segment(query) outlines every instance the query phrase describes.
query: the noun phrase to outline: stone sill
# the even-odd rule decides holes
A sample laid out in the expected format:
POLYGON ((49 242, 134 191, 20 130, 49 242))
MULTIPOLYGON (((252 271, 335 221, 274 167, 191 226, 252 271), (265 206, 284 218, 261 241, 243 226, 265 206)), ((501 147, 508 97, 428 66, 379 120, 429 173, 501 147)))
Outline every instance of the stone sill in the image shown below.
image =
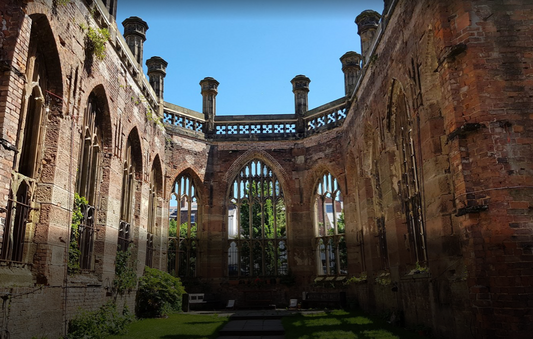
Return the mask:
POLYGON ((428 280, 431 278, 431 274, 428 272, 419 272, 421 273, 407 274, 405 275, 400 278, 401 281, 423 280, 428 280))
POLYGON ((68 278, 68 284, 82 286, 86 286, 101 287, 103 284, 101 280, 99 280, 95 273, 91 272, 86 272, 88 273, 82 273, 74 275, 69 275, 68 278))
POLYGON ((33 287, 34 285, 33 276, 29 266, 24 264, 16 265, 18 264, 13 264, 8 266, 0 265, 0 287, 15 287, 13 286, 22 287, 33 287))

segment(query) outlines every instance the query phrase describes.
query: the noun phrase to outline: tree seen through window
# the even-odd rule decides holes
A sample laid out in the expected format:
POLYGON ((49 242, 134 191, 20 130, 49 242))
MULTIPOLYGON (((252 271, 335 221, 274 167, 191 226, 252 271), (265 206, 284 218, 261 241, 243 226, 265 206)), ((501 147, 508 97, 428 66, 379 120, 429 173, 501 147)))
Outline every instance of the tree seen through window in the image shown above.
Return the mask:
POLYGON ((230 204, 228 208, 228 276, 279 276, 288 274, 287 247, 287 230, 284 198, 280 183, 271 169, 260 160, 253 160, 244 166, 232 184, 230 194, 230 204))

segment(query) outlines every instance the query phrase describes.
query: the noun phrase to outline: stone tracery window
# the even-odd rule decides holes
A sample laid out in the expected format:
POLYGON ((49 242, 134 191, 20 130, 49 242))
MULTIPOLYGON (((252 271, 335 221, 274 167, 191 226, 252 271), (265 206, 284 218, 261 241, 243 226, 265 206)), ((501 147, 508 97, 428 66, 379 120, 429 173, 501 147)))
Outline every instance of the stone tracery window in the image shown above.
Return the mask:
POLYGON ((341 194, 337 180, 330 174, 324 174, 318 184, 316 193, 315 204, 315 239, 317 258, 317 269, 319 275, 343 275, 347 274, 347 252, 345 236, 345 226, 342 195, 341 194))
POLYGON ((15 262, 22 262, 24 255, 24 244, 27 240, 26 231, 27 226, 31 221, 32 202, 35 189, 40 160, 41 144, 44 133, 42 123, 46 114, 45 107, 48 101, 45 97, 47 82, 47 75, 45 66, 34 36, 36 28, 32 26, 32 34, 26 70, 26 84, 19 123, 17 148, 19 152, 15 159, 15 164, 11 182, 11 187, 8 199, 6 219, 4 228, 0 234, 1 238, 0 245, 0 260, 15 262))
POLYGON ((229 198, 230 202, 228 209, 228 276, 282 276, 288 274, 287 246, 287 230, 283 192, 280 184, 272 170, 260 160, 253 160, 246 164, 239 173, 232 184, 229 198))
POLYGON ((118 242, 117 245, 119 251, 126 251, 131 241, 131 227, 133 208, 134 188, 136 164, 133 156, 132 141, 132 134, 129 135, 126 145, 126 150, 123 168, 122 194, 121 203, 121 214, 119 226, 118 242))
POLYGON ((75 211, 77 208, 82 215, 79 225, 73 228, 71 234, 71 246, 77 247, 79 258, 79 268, 83 270, 91 269, 93 255, 96 209, 96 204, 101 165, 102 146, 101 121, 103 113, 96 96, 93 92, 89 97, 88 103, 84 117, 81 138, 81 149, 76 186, 75 211))
POLYGON ((401 178, 399 182, 399 193, 402 203, 402 209, 405 216, 408 229, 409 244, 412 255, 413 261, 422 263, 427 261, 424 224, 423 219, 421 194, 420 189, 416 156, 416 150, 413 135, 413 125, 408 113, 407 103, 403 90, 395 83, 393 89, 393 103, 392 108, 394 127, 394 134, 398 148, 400 159, 401 178))
POLYGON ((197 268, 198 248, 199 242, 198 235, 199 215, 199 201, 196 188, 193 180, 189 175, 183 174, 178 177, 174 183, 173 189, 171 195, 169 238, 169 250, 168 271, 179 277, 192 277, 196 276, 197 268))
POLYGON ((148 203, 148 214, 147 237, 146 257, 145 264, 149 267, 153 267, 153 258, 155 251, 154 241, 154 237, 158 224, 157 225, 158 211, 158 198, 160 195, 161 188, 159 183, 157 179, 160 175, 160 171, 158 171, 154 164, 151 171, 150 176, 149 198, 148 203))
POLYGON ((426 257, 425 238, 422 214, 422 207, 421 196, 418 178, 415 151, 412 133, 412 128, 410 123, 406 120, 400 130, 401 134, 401 159, 402 164, 401 169, 402 173, 400 189, 401 199, 402 197, 403 207, 409 229, 410 242, 414 250, 413 254, 415 262, 426 262, 426 257))

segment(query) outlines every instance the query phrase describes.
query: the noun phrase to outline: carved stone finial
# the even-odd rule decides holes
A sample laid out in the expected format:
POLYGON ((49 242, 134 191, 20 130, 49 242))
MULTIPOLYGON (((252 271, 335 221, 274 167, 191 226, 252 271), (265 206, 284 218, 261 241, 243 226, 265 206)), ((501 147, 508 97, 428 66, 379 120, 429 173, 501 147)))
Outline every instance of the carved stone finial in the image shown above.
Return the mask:
POLYGON ((146 39, 146 32, 149 28, 146 22, 140 18, 135 16, 133 16, 124 20, 122 23, 124 27, 124 37, 132 53, 139 64, 142 64, 143 56, 143 44, 146 39))
POLYGON ((358 79, 360 75, 362 56, 358 53, 353 51, 349 51, 343 55, 340 59, 342 66, 342 70, 344 74, 345 78, 345 95, 350 96, 354 90, 358 79))
POLYGON ((154 56, 146 61, 146 64, 148 68, 147 74, 149 78, 150 85, 151 85, 158 98, 163 99, 164 85, 164 79, 166 75, 166 68, 168 64, 165 60, 158 56, 154 56))
POLYGON ((378 27, 381 16, 378 12, 371 10, 365 10, 360 14, 356 17, 355 22, 358 26, 358 33, 359 35, 364 34, 367 30, 371 29, 375 29, 378 27))

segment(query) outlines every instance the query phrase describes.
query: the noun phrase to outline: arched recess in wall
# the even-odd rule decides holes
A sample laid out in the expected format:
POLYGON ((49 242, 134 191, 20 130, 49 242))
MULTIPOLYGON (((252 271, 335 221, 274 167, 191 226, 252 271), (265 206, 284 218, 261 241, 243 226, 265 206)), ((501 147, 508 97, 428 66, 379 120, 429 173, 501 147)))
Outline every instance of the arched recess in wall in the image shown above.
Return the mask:
POLYGON ((399 178, 397 188, 399 197, 401 202, 401 210, 406 221, 407 231, 409 239, 409 245, 407 249, 410 253, 412 263, 425 263, 427 260, 427 254, 426 250, 424 220, 422 210, 422 199, 419 181, 419 175, 417 161, 417 151, 414 140, 415 138, 414 133, 413 122, 411 117, 405 93, 401 85, 397 80, 393 80, 391 87, 391 91, 387 117, 387 128, 396 145, 398 155, 392 171, 398 171, 394 174, 399 178))
POLYGON ((46 148, 44 144, 48 126, 48 120, 52 120, 54 115, 58 116, 62 109, 62 96, 63 88, 60 62, 52 30, 45 15, 41 14, 30 15, 31 23, 31 29, 25 76, 26 82, 23 90, 16 145, 18 152, 14 159, 10 190, 8 200, 6 219, 1 235, 0 248, 0 259, 11 262, 32 262, 32 257, 29 246, 25 245, 31 242, 35 226, 32 221, 39 209, 34 199, 35 189, 40 179, 41 171, 43 165, 42 161, 46 148))
POLYGON ((77 273, 81 270, 94 270, 94 247, 97 215, 99 214, 99 203, 103 186, 109 183, 103 183, 104 153, 104 148, 111 146, 105 143, 111 141, 109 125, 104 122, 109 119, 106 95, 102 87, 98 86, 90 93, 84 113, 81 128, 78 164, 76 182, 76 187, 73 210, 73 218, 69 252, 69 274, 77 273))
POLYGON ((169 218, 169 238, 168 261, 168 271, 170 274, 184 278, 196 277, 198 268, 197 266, 199 253, 199 235, 201 222, 202 210, 201 197, 198 188, 201 181, 192 169, 187 169, 180 173, 174 182, 170 195, 169 218))
POLYGON ((244 164, 231 183, 228 194, 227 218, 228 242, 228 277, 273 277, 288 275, 288 259, 287 236, 288 227, 286 217, 285 198, 281 184, 272 168, 264 161, 260 159, 253 159, 244 164))
POLYGON ((376 253, 378 259, 374 265, 382 270, 389 270, 390 266, 388 257, 387 228, 386 230, 385 213, 383 203, 382 172, 382 166, 387 166, 385 165, 387 158, 384 162, 380 156, 380 137, 374 133, 372 133, 365 136, 373 140, 370 149, 371 168, 370 173, 373 193, 371 201, 372 203, 371 210, 373 211, 372 216, 375 221, 376 236, 374 237, 376 253))
POLYGON ((315 251, 316 251, 317 275, 328 276, 333 276, 346 275, 348 267, 348 259, 345 232, 344 208, 343 199, 339 184, 336 178, 328 172, 323 172, 316 184, 314 198, 314 205, 313 209, 314 217, 315 251))
POLYGON ((133 233, 139 225, 135 225, 134 220, 141 218, 139 213, 141 197, 141 186, 143 174, 142 159, 142 151, 140 139, 137 128, 135 126, 129 134, 126 142, 123 160, 123 169, 120 219, 117 246, 119 251, 126 251, 131 243, 135 240, 133 233))
POLYGON ((162 168, 159 156, 158 154, 154 159, 150 173, 149 184, 148 212, 147 229, 147 235, 146 254, 145 265, 149 267, 154 267, 154 257, 157 257, 156 249, 159 248, 157 239, 161 239, 161 232, 160 228, 162 223, 161 216, 161 204, 163 200, 162 196, 163 184, 162 168))

